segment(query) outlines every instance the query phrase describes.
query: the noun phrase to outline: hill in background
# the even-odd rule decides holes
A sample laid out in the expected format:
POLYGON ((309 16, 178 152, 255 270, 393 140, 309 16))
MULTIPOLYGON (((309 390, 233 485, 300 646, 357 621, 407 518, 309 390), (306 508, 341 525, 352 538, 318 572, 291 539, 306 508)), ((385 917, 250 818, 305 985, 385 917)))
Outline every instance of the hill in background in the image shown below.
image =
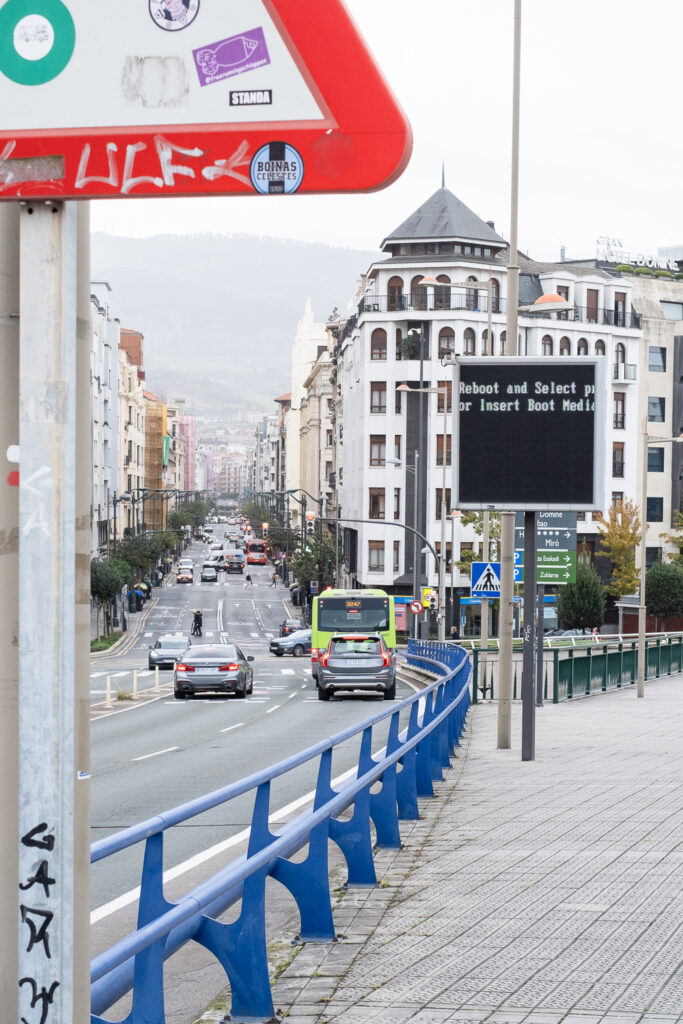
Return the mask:
POLYGON ((112 289, 112 307, 122 326, 141 331, 145 338, 145 364, 148 386, 170 398, 185 397, 191 410, 200 415, 230 418, 237 410, 272 412, 272 398, 290 390, 290 353, 297 325, 310 296, 315 319, 324 322, 335 306, 346 311, 357 281, 378 253, 252 236, 154 236, 144 239, 116 237, 97 232, 92 236, 91 279, 108 282, 112 289))

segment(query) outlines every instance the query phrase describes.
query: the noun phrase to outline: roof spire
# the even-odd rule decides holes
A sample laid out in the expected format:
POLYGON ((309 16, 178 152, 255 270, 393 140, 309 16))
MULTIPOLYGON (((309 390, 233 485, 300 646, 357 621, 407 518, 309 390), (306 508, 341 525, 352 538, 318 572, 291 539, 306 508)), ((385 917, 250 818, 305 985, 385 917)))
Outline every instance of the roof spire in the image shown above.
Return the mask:
POLYGON ((442 160, 442 174, 441 187, 445 189, 445 161, 442 160))

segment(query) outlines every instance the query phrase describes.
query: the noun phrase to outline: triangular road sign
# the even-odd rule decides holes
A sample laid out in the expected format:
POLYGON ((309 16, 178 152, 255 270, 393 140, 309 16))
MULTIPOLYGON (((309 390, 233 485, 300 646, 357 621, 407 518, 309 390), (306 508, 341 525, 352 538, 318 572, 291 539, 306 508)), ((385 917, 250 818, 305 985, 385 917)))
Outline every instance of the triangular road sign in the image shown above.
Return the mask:
POLYGON ((500 567, 499 563, 472 563, 472 578, 471 593, 484 593, 499 592, 501 587, 500 578, 500 567))
POLYGON ((391 183, 406 166, 412 146, 411 129, 341 0, 240 0, 239 4, 209 0, 117 0, 115 4, 77 3, 69 0, 9 0, 0 6, 0 84, 4 101, 0 130, 0 198, 74 198, 137 196, 278 194, 369 191, 391 183))

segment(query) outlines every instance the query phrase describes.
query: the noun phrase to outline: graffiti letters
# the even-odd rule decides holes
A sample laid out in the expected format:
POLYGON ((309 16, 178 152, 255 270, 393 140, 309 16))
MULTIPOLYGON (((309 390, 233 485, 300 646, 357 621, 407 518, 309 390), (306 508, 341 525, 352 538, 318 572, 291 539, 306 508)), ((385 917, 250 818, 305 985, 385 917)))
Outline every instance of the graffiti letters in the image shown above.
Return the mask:
MULTIPOLYGON (((50 985, 38 980, 35 975, 41 976, 48 967, 51 959, 50 938, 50 928, 55 916, 54 910, 47 906, 38 906, 21 903, 19 908, 22 923, 29 932, 24 937, 27 943, 25 950, 26 954, 34 953, 39 959, 31 961, 32 967, 31 974, 19 979, 19 991, 30 985, 30 1010, 40 1010, 40 1020, 31 1020, 25 1016, 20 1017, 21 1024, 46 1024, 59 984, 55 979, 50 985)), ((51 887, 57 885, 56 880, 52 875, 49 860, 44 858, 30 866, 31 874, 18 884, 21 892, 33 890, 31 903, 43 896, 47 901, 52 896, 51 887)), ((56 841, 54 827, 44 820, 27 831, 21 838, 22 846, 29 849, 37 849, 49 854, 54 852, 56 841)))
MULTIPOLYGON (((26 984, 30 985, 32 989, 31 1008, 34 1009, 40 1003, 42 1004, 41 1009, 41 1016, 37 1024, 46 1024, 49 1009, 53 1002, 55 990, 59 987, 59 982, 54 981, 48 990, 44 986, 39 990, 34 978, 22 978, 19 982, 20 988, 26 984)), ((22 1015, 21 1020, 22 1024, 30 1024, 22 1015)))

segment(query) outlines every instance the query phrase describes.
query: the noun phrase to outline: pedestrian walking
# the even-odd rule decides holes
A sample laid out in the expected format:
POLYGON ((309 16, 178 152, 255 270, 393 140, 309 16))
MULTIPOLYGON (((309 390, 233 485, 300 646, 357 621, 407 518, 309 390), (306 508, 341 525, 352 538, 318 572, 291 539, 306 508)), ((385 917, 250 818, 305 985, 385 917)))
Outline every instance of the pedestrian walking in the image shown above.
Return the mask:
POLYGON ((244 581, 244 589, 247 589, 249 587, 253 587, 253 581, 250 575, 251 574, 247 574, 244 581))
POLYGON ((274 570, 271 575, 271 579, 270 588, 276 588, 277 586, 277 574, 274 570))
POLYGON ((202 632, 203 618, 201 610, 195 610, 193 614, 193 619, 192 628, 191 632, 193 636, 201 636, 202 632))

